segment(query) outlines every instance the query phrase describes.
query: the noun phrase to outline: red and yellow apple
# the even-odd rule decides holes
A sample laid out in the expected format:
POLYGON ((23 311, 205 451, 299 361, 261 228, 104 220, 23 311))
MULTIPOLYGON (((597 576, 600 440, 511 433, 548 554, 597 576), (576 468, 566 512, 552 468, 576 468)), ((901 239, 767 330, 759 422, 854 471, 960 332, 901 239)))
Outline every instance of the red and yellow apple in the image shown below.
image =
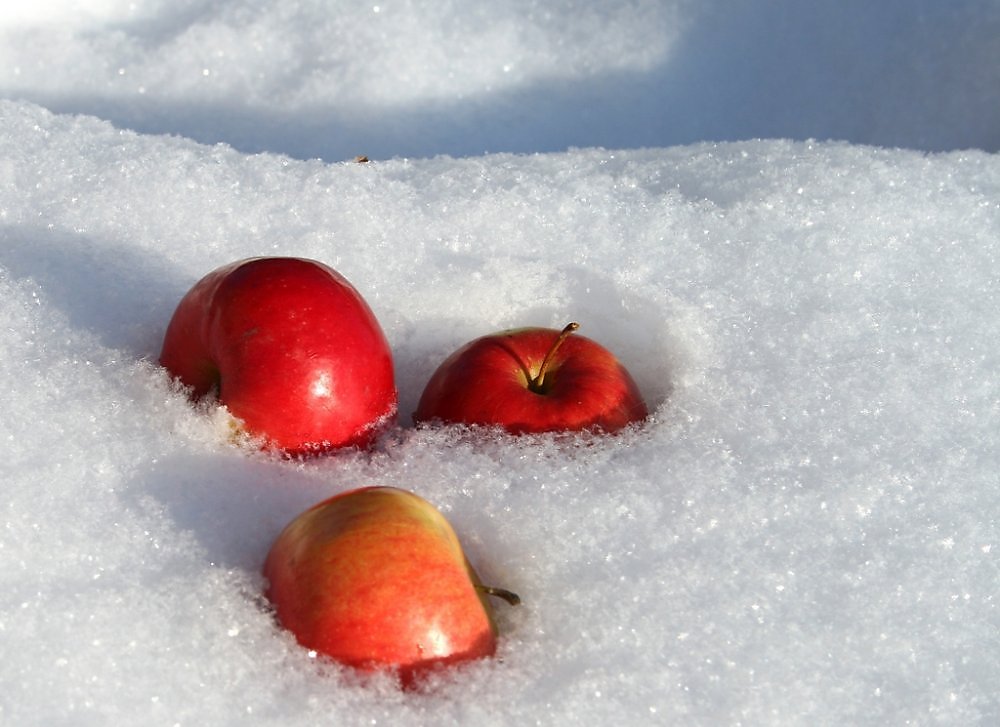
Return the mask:
POLYGON ((490 656, 495 652, 497 633, 488 596, 495 595, 516 604, 518 597, 504 590, 484 587, 469 563, 450 524, 434 506, 411 492, 389 487, 367 487, 344 493, 317 504, 297 517, 279 534, 267 557, 263 572, 268 581, 267 595, 281 624, 293 633, 301 645, 348 665, 365 670, 397 669, 405 685, 430 667, 490 656))
POLYGON ((452 423, 499 425, 513 434, 588 430, 615 432, 648 416, 648 410, 631 375, 612 353, 591 339, 573 334, 579 326, 572 322, 561 330, 542 328, 525 328, 508 330, 478 338, 455 351, 436 370, 425 387, 413 417, 417 423, 435 420, 452 423))
POLYGON ((205 275, 181 300, 166 330, 159 362, 199 397, 217 389, 219 400, 251 435, 263 438, 267 446, 295 454, 313 453, 339 447, 369 445, 382 427, 394 420, 397 404, 392 357, 387 340, 372 311, 354 287, 336 271, 319 262, 300 258, 262 257, 234 262, 205 275))

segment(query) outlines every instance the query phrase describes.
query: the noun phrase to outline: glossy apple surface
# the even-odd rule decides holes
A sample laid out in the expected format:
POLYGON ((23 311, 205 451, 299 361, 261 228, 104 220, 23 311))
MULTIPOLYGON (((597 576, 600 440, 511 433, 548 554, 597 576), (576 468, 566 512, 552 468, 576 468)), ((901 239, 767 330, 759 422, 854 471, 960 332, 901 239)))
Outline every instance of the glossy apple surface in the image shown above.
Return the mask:
POLYGON ((252 258, 221 267, 201 279, 181 300, 166 330, 159 362, 199 397, 217 388, 219 399, 252 435, 263 437, 268 446, 296 455, 346 446, 368 446, 380 429, 395 417, 397 400, 390 348, 378 322, 361 295, 340 274, 320 262, 296 258, 252 258))
POLYGON ((269 583, 267 593, 281 624, 292 632, 301 645, 360 669, 397 668, 406 684, 427 667, 493 655, 496 647, 496 631, 489 602, 449 523, 435 507, 415 494, 391 487, 368 487, 334 496, 301 514, 281 532, 268 554, 263 572, 269 583))
POLYGON ((577 326, 572 323, 561 331, 544 328, 513 329, 478 338, 462 347, 446 359, 434 373, 425 388, 413 417, 416 422, 435 420, 469 424, 498 425, 515 434, 540 432, 596 430, 614 432, 633 422, 647 418, 648 410, 632 377, 612 353, 596 342, 583 336, 571 335, 577 326))

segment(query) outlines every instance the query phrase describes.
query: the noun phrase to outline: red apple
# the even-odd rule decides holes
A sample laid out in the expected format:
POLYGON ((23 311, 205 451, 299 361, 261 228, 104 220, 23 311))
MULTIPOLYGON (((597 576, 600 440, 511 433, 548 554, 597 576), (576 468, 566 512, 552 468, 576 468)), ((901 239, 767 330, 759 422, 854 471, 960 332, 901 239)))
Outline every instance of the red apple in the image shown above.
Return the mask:
POLYGON ((259 258, 239 261, 213 271, 196 283, 180 302, 167 329, 159 362, 199 397, 217 388, 219 400, 250 434, 264 438, 267 445, 295 455, 345 446, 367 446, 396 413, 397 401, 391 353, 386 339, 369 306, 345 278, 323 263, 299 258, 259 258))
POLYGON ((294 519, 278 536, 267 557, 263 572, 269 583, 267 593, 281 624, 292 632, 300 644, 343 663, 364 670, 397 668, 405 686, 429 667, 489 656, 495 652, 497 633, 487 595, 497 595, 515 604, 520 599, 506 591, 482 586, 448 521, 434 506, 413 493, 390 487, 367 487, 344 493, 317 504, 294 519))
POLYGON ((425 387, 414 416, 416 423, 432 420, 481 425, 498 425, 514 434, 538 432, 595 430, 613 432, 648 416, 648 411, 637 386, 628 372, 608 350, 590 339, 572 334, 580 326, 572 322, 561 331, 543 328, 526 328, 503 331, 476 339, 456 351, 439 366, 425 387))

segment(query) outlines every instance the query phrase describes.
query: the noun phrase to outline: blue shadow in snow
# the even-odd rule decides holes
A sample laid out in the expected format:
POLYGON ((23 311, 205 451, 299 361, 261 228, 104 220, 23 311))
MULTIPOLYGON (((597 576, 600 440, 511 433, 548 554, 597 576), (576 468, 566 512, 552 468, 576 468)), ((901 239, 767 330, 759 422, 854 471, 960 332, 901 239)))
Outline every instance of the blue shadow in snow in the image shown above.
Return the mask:
POLYGON ((125 244, 43 227, 9 226, 0 228, 0 265, 19 278, 32 281, 37 285, 45 303, 61 312, 73 328, 94 333, 104 346, 126 351, 137 357, 155 360, 158 354, 166 324, 180 298, 190 284, 167 259, 147 250, 137 250, 125 244))

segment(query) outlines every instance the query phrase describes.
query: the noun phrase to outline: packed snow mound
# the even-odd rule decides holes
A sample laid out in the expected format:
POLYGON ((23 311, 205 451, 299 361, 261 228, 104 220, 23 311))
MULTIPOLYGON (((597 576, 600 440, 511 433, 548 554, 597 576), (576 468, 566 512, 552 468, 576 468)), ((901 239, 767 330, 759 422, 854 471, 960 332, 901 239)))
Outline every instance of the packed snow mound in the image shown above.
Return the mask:
POLYGON ((328 164, 128 132, 90 117, 56 115, 25 101, 0 103, 0 374, 3 503, 0 721, 12 724, 443 724, 994 723, 1000 716, 996 690, 998 488, 1000 159, 983 151, 928 155, 838 143, 757 141, 629 151, 594 148, 563 153, 328 164), (297 255, 324 260, 365 294, 394 347, 402 418, 373 451, 298 462, 276 459, 229 443, 224 414, 210 405, 194 406, 155 363, 164 327, 186 288, 217 265, 252 255, 297 255), (413 489, 445 511, 484 579, 519 592, 525 604, 500 611, 501 657, 439 674, 418 693, 400 693, 387 678, 364 679, 307 653, 275 625, 261 600, 260 566, 273 538, 296 513, 337 492, 374 483, 413 489), (648 422, 618 437, 509 437, 457 428, 413 428, 407 417, 435 366, 462 342, 516 324, 559 326, 570 320, 615 352, 631 370, 654 411, 648 422))

